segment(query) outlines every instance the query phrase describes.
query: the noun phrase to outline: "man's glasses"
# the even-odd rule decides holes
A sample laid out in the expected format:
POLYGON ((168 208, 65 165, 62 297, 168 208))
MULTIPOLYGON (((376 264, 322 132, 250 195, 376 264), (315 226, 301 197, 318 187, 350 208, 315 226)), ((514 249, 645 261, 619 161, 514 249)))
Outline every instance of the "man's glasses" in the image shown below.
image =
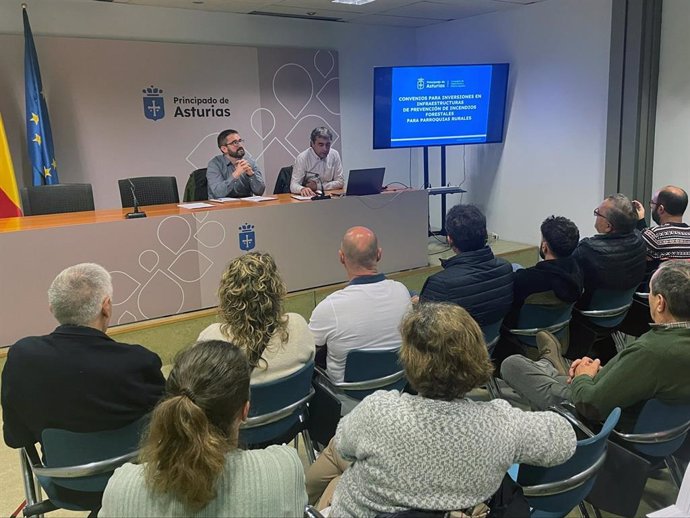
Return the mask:
POLYGON ((234 140, 225 144, 225 146, 231 146, 233 147, 238 146, 238 145, 243 143, 244 141, 244 139, 237 139, 235 140, 234 140))
POLYGON ((608 220, 608 218, 602 214, 599 210, 599 208, 595 208, 593 212, 594 215, 598 217, 602 217, 604 219, 608 220))

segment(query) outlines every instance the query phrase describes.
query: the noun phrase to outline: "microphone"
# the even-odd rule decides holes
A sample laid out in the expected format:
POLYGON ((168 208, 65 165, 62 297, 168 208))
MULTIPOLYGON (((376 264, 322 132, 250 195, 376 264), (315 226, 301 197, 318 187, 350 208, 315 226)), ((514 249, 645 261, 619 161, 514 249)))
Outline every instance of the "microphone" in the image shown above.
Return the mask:
POLYGON ((317 191, 316 195, 311 198, 311 200, 315 200, 313 201, 320 200, 331 199, 331 195, 326 195, 324 189, 322 180, 319 174, 311 172, 310 174, 313 174, 315 178, 319 181, 321 188, 321 193, 320 195, 317 191))
POLYGON ((133 200, 134 211, 126 214, 126 219, 142 218, 146 217, 146 212, 140 211, 139 206, 138 200, 135 193, 135 188, 134 184, 131 179, 128 179, 133 200))

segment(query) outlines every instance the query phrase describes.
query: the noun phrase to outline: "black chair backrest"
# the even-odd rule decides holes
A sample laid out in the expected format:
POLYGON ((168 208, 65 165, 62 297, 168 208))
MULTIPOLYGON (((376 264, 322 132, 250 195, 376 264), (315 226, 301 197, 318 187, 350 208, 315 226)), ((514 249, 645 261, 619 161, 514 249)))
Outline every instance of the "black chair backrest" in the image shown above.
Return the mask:
POLYGON ((186 184, 184 192, 184 202, 200 201, 208 200, 208 187, 206 174, 207 168, 200 168, 191 173, 186 184))
POLYGON ((83 184, 61 184, 25 187, 21 188, 21 196, 23 212, 25 216, 85 211, 94 211, 94 202, 91 184, 85 183, 83 184))
POLYGON ((290 193, 290 187, 292 175, 293 167, 292 165, 281 168, 279 173, 275 185, 273 194, 290 193))
POLYGON ((172 176, 151 176, 147 177, 138 177, 118 180, 122 208, 133 207, 134 203, 130 181, 134 186, 134 191, 139 205, 153 205, 173 203, 179 203, 179 197, 176 178, 172 176))

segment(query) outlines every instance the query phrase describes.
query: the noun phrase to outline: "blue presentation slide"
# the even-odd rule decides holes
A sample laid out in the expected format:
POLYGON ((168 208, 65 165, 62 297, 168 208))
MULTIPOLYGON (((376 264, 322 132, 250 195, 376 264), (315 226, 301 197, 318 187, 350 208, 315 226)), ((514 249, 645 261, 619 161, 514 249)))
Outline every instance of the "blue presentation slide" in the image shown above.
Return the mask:
POLYGON ((448 145, 486 142, 493 65, 478 65, 476 66, 401 67, 392 69, 392 86, 390 139, 391 147, 406 147, 412 145, 448 145))

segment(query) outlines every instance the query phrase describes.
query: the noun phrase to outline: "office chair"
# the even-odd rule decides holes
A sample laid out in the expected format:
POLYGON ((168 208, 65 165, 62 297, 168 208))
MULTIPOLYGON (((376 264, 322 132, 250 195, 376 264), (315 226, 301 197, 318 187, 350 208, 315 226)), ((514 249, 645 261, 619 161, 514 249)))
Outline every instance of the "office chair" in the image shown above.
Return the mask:
POLYGON ((140 206, 155 205, 174 203, 179 203, 179 197, 176 178, 172 176, 150 176, 148 177, 141 177, 121 179, 118 182, 122 207, 125 208, 134 206, 134 202, 132 194, 132 184, 134 187, 134 193, 140 206))
POLYGON ((40 186, 23 187, 20 191, 24 216, 87 211, 94 211, 94 200, 91 184, 85 183, 83 184, 60 184, 40 186))

